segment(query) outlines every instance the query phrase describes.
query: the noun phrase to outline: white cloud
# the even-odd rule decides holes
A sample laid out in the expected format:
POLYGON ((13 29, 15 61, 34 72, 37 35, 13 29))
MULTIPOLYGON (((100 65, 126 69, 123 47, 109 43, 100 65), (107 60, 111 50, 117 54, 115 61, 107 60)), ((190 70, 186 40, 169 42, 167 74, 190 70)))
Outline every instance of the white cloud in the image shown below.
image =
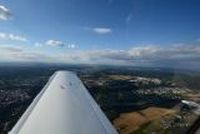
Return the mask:
POLYGON ((73 49, 78 47, 74 44, 70 44, 68 45, 67 46, 67 47, 73 49))
POLYGON ((57 46, 62 47, 66 44, 64 42, 56 40, 47 40, 45 44, 47 45, 56 47, 57 46))
POLYGON ((9 9, 2 5, 0 5, 0 20, 1 20, 5 21, 10 19, 11 18, 11 14, 9 10, 9 9))
POLYGON ((49 39, 51 40, 47 40, 47 41, 43 43, 37 42, 33 45, 36 47, 42 47, 46 45, 46 46, 57 47, 65 47, 69 49, 74 49, 79 47, 77 45, 72 43, 70 44, 71 43, 66 43, 62 41, 56 40, 49 39))
POLYGON ((33 45, 37 47, 42 47, 44 45, 38 42, 37 42, 33 45))
POLYGON ((2 40, 6 40, 19 41, 23 41, 24 42, 28 40, 25 38, 26 37, 16 35, 9 33, 4 33, 0 32, 0 39, 2 40))
POLYGON ((111 28, 101 27, 97 27, 93 28, 85 28, 92 31, 98 34, 107 34, 112 33, 112 29, 111 28))

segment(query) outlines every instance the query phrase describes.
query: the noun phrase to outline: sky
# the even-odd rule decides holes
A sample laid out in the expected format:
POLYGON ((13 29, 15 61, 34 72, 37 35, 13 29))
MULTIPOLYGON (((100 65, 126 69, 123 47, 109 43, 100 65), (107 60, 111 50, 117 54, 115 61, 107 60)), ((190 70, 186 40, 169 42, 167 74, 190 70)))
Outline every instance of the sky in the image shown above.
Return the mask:
POLYGON ((35 62, 85 64, 105 64, 118 65, 153 66, 175 67, 192 68, 199 68, 200 64, 200 0, 83 0, 12 0, 0 0, 0 62, 35 62))

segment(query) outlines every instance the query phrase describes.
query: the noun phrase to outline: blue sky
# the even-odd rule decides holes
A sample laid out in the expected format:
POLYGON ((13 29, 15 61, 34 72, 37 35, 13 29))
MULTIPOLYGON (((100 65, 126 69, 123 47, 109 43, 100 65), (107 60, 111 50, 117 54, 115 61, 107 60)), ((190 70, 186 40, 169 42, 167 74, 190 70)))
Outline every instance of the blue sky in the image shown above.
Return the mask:
POLYGON ((176 61, 182 61, 182 64, 192 60, 196 67, 199 63, 200 23, 200 0, 83 0, 21 0, 15 1, 5 0, 0 2, 0 47, 2 55, 0 60, 5 61, 40 61, 47 62, 84 63, 105 64, 113 60, 112 64, 155 65, 161 64, 164 65, 163 60, 168 61, 173 67, 176 61), (166 58, 158 55, 161 53, 175 55, 170 59, 164 59, 166 58), (18 52, 13 52, 10 48, 18 49, 18 52))

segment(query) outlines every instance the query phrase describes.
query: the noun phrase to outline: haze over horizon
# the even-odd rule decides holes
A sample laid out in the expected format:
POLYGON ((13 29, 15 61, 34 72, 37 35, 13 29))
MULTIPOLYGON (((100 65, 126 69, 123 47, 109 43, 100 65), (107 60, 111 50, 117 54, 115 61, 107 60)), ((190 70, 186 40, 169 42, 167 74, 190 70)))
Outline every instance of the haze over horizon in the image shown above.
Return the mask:
POLYGON ((32 62, 55 63, 90 64, 125 65, 154 67, 155 66, 200 69, 200 8, 200 1, 196 0, 170 0, 166 1, 156 0, 93 0, 61 0, 57 1, 53 0, 45 0, 41 1, 37 0, 21 0, 17 1, 0 1, 0 62, 32 62))

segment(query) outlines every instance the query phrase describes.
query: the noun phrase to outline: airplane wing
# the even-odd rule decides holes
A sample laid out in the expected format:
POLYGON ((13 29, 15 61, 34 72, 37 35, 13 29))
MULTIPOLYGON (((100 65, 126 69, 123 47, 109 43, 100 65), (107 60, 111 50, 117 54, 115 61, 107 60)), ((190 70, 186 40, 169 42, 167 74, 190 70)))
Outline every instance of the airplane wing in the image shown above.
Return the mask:
POLYGON ((117 134, 117 132, 101 110, 87 90, 80 80, 77 75, 71 72, 65 71, 58 71, 51 77, 46 85, 37 96, 13 128, 8 134, 117 134))

